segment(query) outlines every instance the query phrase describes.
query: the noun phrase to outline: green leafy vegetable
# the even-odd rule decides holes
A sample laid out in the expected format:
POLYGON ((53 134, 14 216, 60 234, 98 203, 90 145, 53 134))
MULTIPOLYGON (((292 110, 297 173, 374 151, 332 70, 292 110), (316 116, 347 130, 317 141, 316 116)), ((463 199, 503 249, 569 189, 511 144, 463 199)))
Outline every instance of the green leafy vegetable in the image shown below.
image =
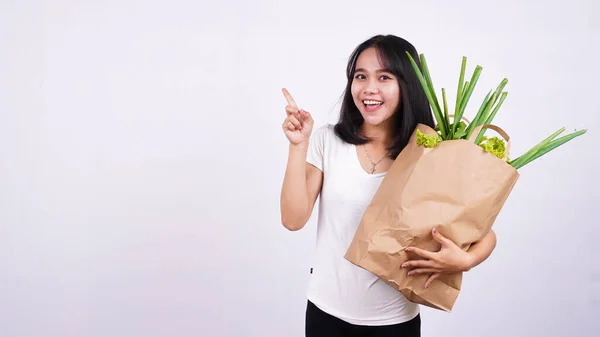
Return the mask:
POLYGON ((434 135, 426 134, 422 133, 418 128, 416 131, 417 139, 417 143, 419 146, 423 146, 427 148, 431 148, 434 147, 441 142, 442 142, 442 137, 438 135, 434 135))
MULTIPOLYGON (((448 108, 448 101, 445 88, 441 88, 443 104, 439 104, 426 59, 423 53, 419 55, 420 67, 410 53, 406 52, 413 68, 420 82, 432 109, 437 124, 434 128, 438 135, 425 134, 417 129, 417 144, 424 147, 431 148, 446 140, 467 140, 471 139, 472 134, 479 126, 491 123, 508 95, 504 88, 508 84, 508 79, 504 78, 496 88, 487 94, 471 122, 467 124, 462 119, 471 96, 479 79, 482 69, 480 65, 476 66, 470 78, 466 77, 467 58, 463 56, 462 59, 454 107, 454 120, 450 121, 450 112, 448 108)), ((536 159, 579 136, 585 134, 586 130, 577 131, 559 138, 554 139, 565 130, 562 128, 536 145, 519 157, 513 160, 507 159, 507 163, 516 169, 519 169, 536 159)), ((501 159, 508 158, 504 139, 496 137, 489 138, 484 135, 487 130, 484 126, 474 138, 474 143, 493 155, 501 159)))
POLYGON ((493 137, 489 138, 485 136, 483 136, 479 145, 481 147, 486 151, 499 158, 502 159, 506 156, 506 144, 504 139, 497 137, 493 137))

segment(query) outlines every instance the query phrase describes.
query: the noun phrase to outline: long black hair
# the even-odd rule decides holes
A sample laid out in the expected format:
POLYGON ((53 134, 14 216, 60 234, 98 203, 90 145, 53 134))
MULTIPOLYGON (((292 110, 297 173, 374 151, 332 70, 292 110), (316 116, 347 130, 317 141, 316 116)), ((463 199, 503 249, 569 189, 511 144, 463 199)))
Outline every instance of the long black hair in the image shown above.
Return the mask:
POLYGON ((376 35, 357 46, 349 58, 346 71, 347 82, 342 101, 339 121, 334 127, 335 133, 345 142, 357 145, 366 143, 370 140, 360 133, 359 129, 364 120, 354 102, 351 91, 357 59, 362 52, 371 47, 376 48, 381 63, 386 68, 397 78, 400 90, 400 103, 393 117, 394 125, 393 141, 389 149, 391 157, 395 159, 408 143, 409 139, 418 123, 434 127, 434 120, 430 105, 423 89, 406 53, 408 51, 421 69, 419 56, 414 46, 404 39, 393 35, 376 35))

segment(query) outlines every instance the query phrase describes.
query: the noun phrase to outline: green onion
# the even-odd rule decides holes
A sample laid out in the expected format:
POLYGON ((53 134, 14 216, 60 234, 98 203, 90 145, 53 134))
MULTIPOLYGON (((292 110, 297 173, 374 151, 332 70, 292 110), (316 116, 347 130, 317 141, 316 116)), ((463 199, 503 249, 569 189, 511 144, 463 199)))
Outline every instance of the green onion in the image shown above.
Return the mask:
POLYGON ((459 111, 460 111, 464 100, 465 100, 466 95, 470 85, 470 82, 468 81, 466 81, 464 85, 463 91, 461 95, 461 104, 459 106, 459 111))
POLYGON ((545 146, 540 149, 531 156, 526 159, 522 160, 519 162, 512 162, 511 166, 515 167, 515 169, 519 169, 527 164, 553 150, 571 140, 586 133, 588 130, 580 130, 551 141, 545 146))
MULTIPOLYGON (((462 119, 464 113, 459 113, 461 104, 457 104, 458 108, 455 111, 455 116, 453 127, 455 130, 455 135, 458 125, 462 119)), ((465 81, 462 92, 460 96, 462 101, 465 96, 469 87, 469 81, 465 81)))
MULTIPOLYGON (((506 98, 506 97, 508 93, 506 92, 502 92, 500 99, 498 103, 492 112, 487 118, 485 122, 481 124, 491 124, 491 123, 497 112, 506 98)), ((481 130, 477 137, 476 138, 475 143, 479 143, 485 132, 485 129, 481 129, 481 130)))
POLYGON ((455 112, 455 117, 453 126, 453 130, 456 131, 458 124, 462 117, 462 116, 458 117, 458 119, 456 115, 460 109, 460 102, 462 101, 462 97, 464 90, 464 78, 466 69, 467 59, 467 58, 463 56, 461 65, 461 69, 458 84, 456 101, 455 112))
MULTIPOLYGON (((420 53, 420 57, 421 65, 423 69, 423 74, 426 80, 427 84, 428 87, 433 99, 433 103, 435 107, 440 113, 441 115, 441 110, 437 96, 435 92, 435 89, 432 82, 428 66, 424 55, 420 53)), ((444 117, 444 121, 446 130, 448 129, 448 119, 444 117)))
POLYGON ((461 119, 463 115, 469 100, 472 93, 473 92, 480 75, 482 70, 482 67, 478 65, 474 71, 470 83, 468 81, 468 89, 466 89, 466 94, 462 97, 461 101, 460 110, 456 114, 460 120, 461 119))
POLYGON ((415 61, 408 51, 406 53, 416 73, 428 99, 433 111, 435 117, 440 128, 441 136, 445 140, 448 133, 446 127, 446 122, 443 117, 439 109, 439 104, 434 99, 431 90, 428 85, 427 81, 424 77, 415 61))
POLYGON ((470 136, 476 126, 480 117, 485 109, 485 108, 489 103, 492 94, 492 90, 490 90, 486 96, 479 109, 478 112, 472 121, 467 128, 464 137, 465 139, 469 139, 470 136))
POLYGON ((448 109, 446 93, 445 88, 442 88, 443 109, 444 109, 444 119, 447 121, 449 130, 449 138, 452 139, 454 132, 454 128, 450 128, 449 114, 448 109))
MULTIPOLYGON (((461 96, 461 102, 459 105, 459 110, 455 114, 455 125, 457 120, 461 120, 465 110, 466 106, 471 95, 482 70, 482 66, 477 66, 473 74, 470 83, 468 80, 465 84, 464 92, 461 96)), ((474 119, 471 123, 475 123, 474 119)))
POLYGON ((502 93, 503 88, 505 87, 508 81, 506 77, 498 86, 494 94, 490 103, 486 108, 483 114, 482 115, 482 119, 480 120, 482 124, 487 121, 489 116, 488 114, 492 107, 497 102, 499 97, 502 93))
MULTIPOLYGON (((506 97, 506 94, 502 92, 503 88, 507 84, 508 80, 505 78, 499 85, 494 93, 494 94, 484 110, 481 114, 477 119, 477 123, 474 127, 484 124, 489 124, 495 115, 499 107, 497 105, 495 111, 488 115, 493 105, 497 102, 500 95, 506 97)), ((475 143, 479 143, 479 142, 486 131, 482 128, 481 130, 476 138, 475 143)))
POLYGON ((566 129, 563 127, 545 139, 540 142, 524 154, 509 163, 514 167, 520 167, 524 162, 528 162, 539 150, 543 148, 561 133, 566 129))
MULTIPOLYGON (((470 98, 474 90, 483 68, 477 65, 469 80, 465 82, 465 74, 467 62, 467 57, 462 57, 461 69, 457 89, 457 94, 454 113, 454 121, 450 121, 450 114, 445 88, 441 89, 443 104, 443 112, 438 101, 424 54, 420 54, 419 60, 421 61, 422 71, 409 52, 406 52, 431 106, 437 125, 433 128, 439 135, 420 135, 419 144, 423 146, 434 147, 440 142, 453 139, 469 139, 478 127, 484 124, 491 124, 497 113, 504 102, 508 94, 504 89, 508 82, 505 77, 494 90, 490 90, 481 104, 477 113, 470 123, 465 123, 462 119, 470 98)), ((516 159, 506 162, 517 170, 522 167, 578 136, 585 134, 586 130, 578 131, 556 139, 566 128, 561 128, 516 159)), ((489 139, 484 136, 487 128, 480 128, 474 143, 483 147, 487 151, 499 157, 502 146, 504 139, 489 139), (480 144, 484 139, 486 144, 480 144)))
POLYGON ((486 124, 491 124, 491 123, 497 112, 506 98, 508 94, 508 92, 502 92, 502 94, 498 103, 492 112, 488 117, 485 123, 486 124))

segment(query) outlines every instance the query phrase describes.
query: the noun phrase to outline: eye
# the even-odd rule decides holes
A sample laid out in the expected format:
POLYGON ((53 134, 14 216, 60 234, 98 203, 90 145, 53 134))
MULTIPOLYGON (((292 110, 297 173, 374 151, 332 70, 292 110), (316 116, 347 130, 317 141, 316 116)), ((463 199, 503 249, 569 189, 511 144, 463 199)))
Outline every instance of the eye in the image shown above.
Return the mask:
POLYGON ((357 79, 365 79, 366 77, 362 74, 356 74, 355 77, 357 79))
POLYGON ((393 79, 391 77, 386 75, 383 75, 379 78, 382 80, 389 80, 393 79))

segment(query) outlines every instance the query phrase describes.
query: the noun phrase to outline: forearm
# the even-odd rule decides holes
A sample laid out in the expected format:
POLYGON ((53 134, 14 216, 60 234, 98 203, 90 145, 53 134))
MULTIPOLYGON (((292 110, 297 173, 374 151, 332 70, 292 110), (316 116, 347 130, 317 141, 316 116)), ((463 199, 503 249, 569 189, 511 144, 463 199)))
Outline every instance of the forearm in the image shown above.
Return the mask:
POLYGON ((468 269, 474 268, 475 267, 487 259, 495 248, 497 240, 495 232, 491 229, 486 236, 480 241, 472 245, 468 250, 470 258, 468 269))
POLYGON ((309 202, 306 175, 306 166, 307 146, 296 146, 290 145, 288 160, 281 193, 281 215, 284 226, 290 229, 294 229, 302 226, 306 220, 306 215, 308 211, 309 202))

